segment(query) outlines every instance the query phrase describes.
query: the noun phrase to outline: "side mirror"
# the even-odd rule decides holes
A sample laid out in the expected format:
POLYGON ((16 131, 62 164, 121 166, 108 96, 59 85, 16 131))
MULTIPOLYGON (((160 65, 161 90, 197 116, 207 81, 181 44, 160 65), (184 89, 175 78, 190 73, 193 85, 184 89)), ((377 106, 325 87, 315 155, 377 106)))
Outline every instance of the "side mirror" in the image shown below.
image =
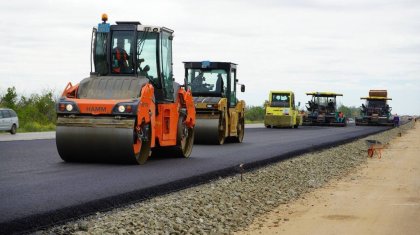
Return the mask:
POLYGON ((150 70, 150 66, 148 65, 146 65, 143 69, 143 71, 148 72, 150 70))
POLYGON ((298 107, 300 107, 300 103, 301 104, 299 100, 298 105, 298 107))
POLYGON ((242 84, 240 90, 242 91, 240 92, 245 92, 245 85, 242 84))

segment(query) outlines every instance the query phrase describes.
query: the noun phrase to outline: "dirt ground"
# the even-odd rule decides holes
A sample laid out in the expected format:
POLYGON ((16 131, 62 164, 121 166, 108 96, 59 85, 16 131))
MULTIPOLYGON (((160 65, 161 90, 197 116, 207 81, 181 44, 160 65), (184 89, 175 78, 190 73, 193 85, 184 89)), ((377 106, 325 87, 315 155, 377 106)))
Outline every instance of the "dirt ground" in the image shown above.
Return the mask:
POLYGON ((374 158, 368 160, 368 164, 342 180, 331 182, 326 186, 304 195, 295 201, 280 206, 271 212, 259 218, 249 227, 247 232, 242 232, 238 234, 355 234, 420 234, 420 122, 417 122, 415 127, 400 137, 395 138, 382 152, 382 159, 378 158, 376 152, 374 158))

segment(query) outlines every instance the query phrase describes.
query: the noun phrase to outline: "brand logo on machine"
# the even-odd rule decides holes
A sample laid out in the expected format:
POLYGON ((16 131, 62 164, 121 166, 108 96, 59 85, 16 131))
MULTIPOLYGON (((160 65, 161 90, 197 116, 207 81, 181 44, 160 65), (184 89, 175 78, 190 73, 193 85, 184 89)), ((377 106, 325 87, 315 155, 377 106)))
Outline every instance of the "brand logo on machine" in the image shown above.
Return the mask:
POLYGON ((106 107, 90 106, 92 107, 87 107, 87 111, 89 112, 93 112, 97 113, 99 112, 103 113, 106 112, 106 107))

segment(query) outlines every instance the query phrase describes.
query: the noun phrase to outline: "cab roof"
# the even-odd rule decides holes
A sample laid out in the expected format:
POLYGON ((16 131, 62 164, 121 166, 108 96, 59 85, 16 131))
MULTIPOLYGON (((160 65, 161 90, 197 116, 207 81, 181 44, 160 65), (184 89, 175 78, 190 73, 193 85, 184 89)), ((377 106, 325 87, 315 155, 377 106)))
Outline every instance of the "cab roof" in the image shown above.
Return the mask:
POLYGON ((343 94, 331 92, 310 92, 306 93, 306 95, 310 95, 320 97, 330 97, 335 96, 333 97, 339 96, 343 96, 343 94))
MULTIPOLYGON (((137 31, 141 31, 156 32, 158 33, 164 31, 168 32, 172 34, 174 30, 164 27, 160 26, 148 25, 144 25, 137 21, 117 21, 116 24, 108 24, 111 30, 130 30, 137 29, 137 31)), ((98 28, 103 24, 99 23, 98 28)))
POLYGON ((188 62, 183 62, 184 64, 184 68, 189 69, 223 69, 228 70, 232 68, 236 68, 237 66, 237 64, 230 62, 226 62, 208 61, 186 61, 188 62))
POLYGON ((290 94, 294 94, 294 92, 293 91, 281 90, 274 90, 270 91, 270 94, 276 93, 280 93, 287 94, 285 93, 290 94))
POLYGON ((368 97, 362 97, 359 99, 372 100, 392 100, 392 98, 384 97, 375 96, 372 96, 368 97))

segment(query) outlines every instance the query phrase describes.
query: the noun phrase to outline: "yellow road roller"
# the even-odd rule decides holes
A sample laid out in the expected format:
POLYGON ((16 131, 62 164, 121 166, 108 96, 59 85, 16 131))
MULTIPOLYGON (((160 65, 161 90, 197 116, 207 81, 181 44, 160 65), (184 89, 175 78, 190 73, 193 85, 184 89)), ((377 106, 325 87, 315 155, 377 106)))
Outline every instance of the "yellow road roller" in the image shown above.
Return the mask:
POLYGON ((238 100, 236 86, 240 85, 241 92, 245 92, 245 85, 238 83, 237 74, 237 64, 229 62, 218 62, 203 61, 199 62, 184 62, 185 74, 185 83, 188 87, 187 90, 191 90, 193 96, 196 113, 196 117, 194 143, 201 144, 224 144, 225 140, 228 139, 234 142, 242 142, 244 137, 245 109, 245 102, 242 100, 238 100))
MULTIPOLYGON (((299 125, 302 125, 302 118, 295 104, 295 97, 293 91, 270 91, 269 101, 265 109, 264 125, 268 128, 273 127, 285 127, 298 128, 299 125)), ((300 101, 297 105, 300 106, 300 101)))

